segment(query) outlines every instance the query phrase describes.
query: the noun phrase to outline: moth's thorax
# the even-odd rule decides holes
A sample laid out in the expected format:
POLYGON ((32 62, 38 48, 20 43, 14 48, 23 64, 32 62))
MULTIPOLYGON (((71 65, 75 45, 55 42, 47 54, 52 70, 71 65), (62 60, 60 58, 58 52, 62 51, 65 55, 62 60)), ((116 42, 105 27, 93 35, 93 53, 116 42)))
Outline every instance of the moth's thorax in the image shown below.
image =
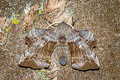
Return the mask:
POLYGON ((64 43, 66 42, 66 37, 64 36, 59 36, 58 40, 59 38, 59 42, 64 43))
POLYGON ((57 44, 57 46, 66 47, 67 46, 67 42, 60 42, 60 40, 57 44))

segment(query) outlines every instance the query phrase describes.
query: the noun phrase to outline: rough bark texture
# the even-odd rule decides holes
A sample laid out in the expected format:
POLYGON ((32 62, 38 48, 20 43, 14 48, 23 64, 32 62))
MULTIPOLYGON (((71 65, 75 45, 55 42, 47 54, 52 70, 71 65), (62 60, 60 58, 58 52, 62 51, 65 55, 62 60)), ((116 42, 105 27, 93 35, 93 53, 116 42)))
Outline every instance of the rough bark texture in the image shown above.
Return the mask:
MULTIPOLYGON (((67 79, 64 80, 119 80, 120 78, 120 53, 120 0, 71 0, 68 2, 66 7, 70 8, 70 10, 75 11, 74 20, 79 19, 75 25, 74 28, 77 29, 87 29, 93 32, 96 38, 97 42, 97 47, 95 50, 96 55, 99 57, 100 62, 101 66, 99 70, 91 71, 82 72, 84 71, 71 70, 67 68, 65 72, 60 71, 63 73, 67 73, 73 76, 67 76, 67 79), (71 71, 67 71, 67 70, 69 70, 71 71)), ((39 70, 35 70, 37 71, 27 68, 22 68, 18 66, 19 59, 21 55, 21 53, 25 50, 26 46, 24 43, 24 41, 22 40, 24 37, 22 33, 21 26, 23 24, 20 24, 16 25, 12 25, 12 28, 9 33, 7 45, 3 46, 0 46, 0 80, 34 80, 33 78, 35 77, 34 74, 40 71, 39 70)), ((23 19, 22 12, 28 2, 31 2, 28 0, 3 0, 1 1, 0 2, 0 16, 3 17, 8 17, 13 13, 11 12, 15 11, 21 14, 20 20, 21 19, 22 20, 23 19)), ((43 26, 44 24, 46 25, 44 21, 40 17, 40 22, 43 26)), ((49 17, 50 16, 46 15, 47 16, 49 17)))

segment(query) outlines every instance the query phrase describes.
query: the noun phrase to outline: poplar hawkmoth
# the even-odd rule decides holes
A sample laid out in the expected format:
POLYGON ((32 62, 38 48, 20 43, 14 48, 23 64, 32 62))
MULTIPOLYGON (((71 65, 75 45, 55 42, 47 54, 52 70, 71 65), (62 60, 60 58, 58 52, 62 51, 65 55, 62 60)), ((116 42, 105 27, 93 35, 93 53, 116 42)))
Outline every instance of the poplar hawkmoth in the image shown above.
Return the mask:
POLYGON ((98 58, 95 54, 92 49, 96 43, 96 41, 94 37, 92 32, 87 30, 77 30, 72 28, 71 26, 64 22, 63 22, 61 23, 60 23, 54 27, 50 27, 47 29, 43 29, 33 28, 26 37, 25 40, 28 46, 28 47, 21 56, 19 63, 20 66, 29 67, 35 69, 48 68, 51 62, 50 60, 51 58, 52 53, 55 52, 55 53, 60 55, 59 58, 59 63, 63 66, 65 66, 67 64, 67 60, 65 55, 66 53, 70 53, 71 57, 71 67, 74 69, 81 70, 96 69, 100 66, 98 58))

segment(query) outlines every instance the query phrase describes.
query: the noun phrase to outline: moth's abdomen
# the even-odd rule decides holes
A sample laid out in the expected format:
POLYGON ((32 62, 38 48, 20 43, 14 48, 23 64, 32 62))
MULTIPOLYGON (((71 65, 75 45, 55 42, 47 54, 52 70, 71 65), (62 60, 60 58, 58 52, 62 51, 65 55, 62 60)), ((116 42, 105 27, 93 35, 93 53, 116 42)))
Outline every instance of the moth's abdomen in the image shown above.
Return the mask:
POLYGON ((67 58, 65 56, 61 56, 60 58, 59 56, 59 63, 63 66, 65 66, 67 63, 67 58))

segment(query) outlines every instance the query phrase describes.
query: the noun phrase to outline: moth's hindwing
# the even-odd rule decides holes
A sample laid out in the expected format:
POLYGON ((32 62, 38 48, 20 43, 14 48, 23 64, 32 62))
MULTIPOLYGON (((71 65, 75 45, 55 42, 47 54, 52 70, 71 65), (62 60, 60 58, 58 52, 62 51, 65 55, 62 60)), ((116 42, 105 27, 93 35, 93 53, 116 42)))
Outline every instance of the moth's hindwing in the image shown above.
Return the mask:
POLYGON ((49 42, 44 45, 46 46, 40 47, 42 48, 37 47, 34 49, 29 48, 23 53, 25 54, 22 54, 19 64, 20 66, 29 67, 35 69, 48 68, 50 63, 50 58, 53 51, 55 49, 56 43, 52 42, 49 42))
POLYGON ((29 67, 35 69, 48 68, 50 63, 50 58, 52 53, 55 48, 56 44, 55 42, 49 42, 47 43, 42 47, 41 48, 37 46, 36 48, 32 49, 31 48, 31 47, 27 49, 24 53, 25 54, 22 54, 19 64, 20 66, 29 67))
POLYGON ((68 43, 71 55, 72 64, 72 68, 80 70, 85 70, 94 69, 98 69, 99 67, 99 61, 97 57, 94 52, 90 49, 89 48, 87 49, 83 48, 85 47, 81 48, 74 42, 70 42, 72 43, 68 43))
POLYGON ((83 70, 95 69, 99 68, 100 64, 99 66, 99 62, 98 58, 92 50, 92 47, 95 45, 96 41, 93 35, 93 33, 87 30, 77 31, 78 30, 73 30, 72 34, 73 33, 74 33, 71 37, 70 35, 69 43, 68 41, 69 49, 71 54, 72 62, 72 66, 74 69, 83 70))
POLYGON ((46 29, 46 31, 42 29, 36 29, 34 30, 35 29, 31 30, 28 36, 27 35, 28 40, 27 38, 28 45, 28 49, 25 50, 20 59, 19 64, 20 66, 29 67, 35 69, 48 68, 50 63, 50 58, 52 53, 56 46, 56 43, 58 42, 53 42, 52 40, 54 39, 50 36, 48 36, 50 35, 45 33, 45 32, 49 33, 46 29))

